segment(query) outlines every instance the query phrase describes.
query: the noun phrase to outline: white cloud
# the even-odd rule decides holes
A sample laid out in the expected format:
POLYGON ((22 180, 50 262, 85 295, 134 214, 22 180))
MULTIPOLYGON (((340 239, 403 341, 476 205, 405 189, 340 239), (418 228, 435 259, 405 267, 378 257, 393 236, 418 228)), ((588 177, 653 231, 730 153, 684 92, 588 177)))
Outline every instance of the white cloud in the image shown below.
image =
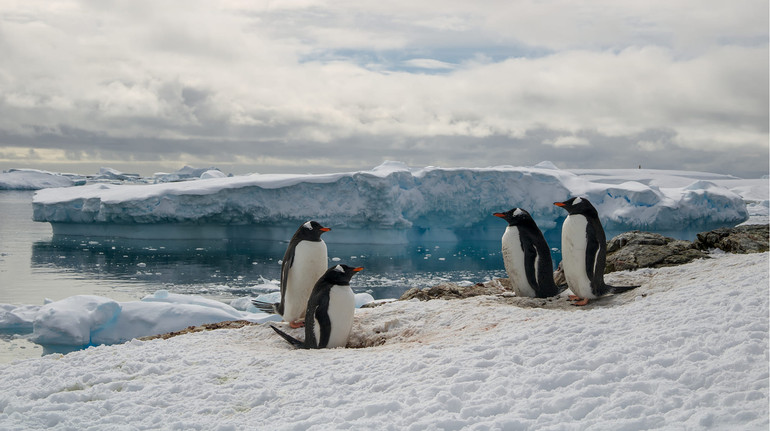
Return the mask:
POLYGON ((544 144, 558 148, 566 147, 567 148, 581 147, 585 147, 590 145, 590 141, 586 138, 575 136, 560 136, 555 139, 548 139, 543 141, 544 144))
MULTIPOLYGON (((656 147, 721 151, 728 147, 751 152, 768 151, 768 83, 767 2, 696 2, 687 0, 622 3, 609 0, 580 5, 566 1, 462 2, 321 2, 311 1, 259 2, 227 1, 214 5, 208 1, 110 3, 75 1, 54 3, 32 0, 0 4, 0 58, 0 131, 5 137, 0 145, 13 146, 13 137, 60 135, 63 143, 72 131, 94 137, 89 145, 99 147, 99 139, 163 138, 180 153, 196 153, 205 158, 244 150, 227 142, 252 142, 251 147, 282 142, 261 156, 274 160, 290 156, 298 144, 334 148, 337 142, 357 142, 362 151, 404 159, 441 140, 446 143, 425 153, 440 154, 443 160, 466 162, 467 139, 503 140, 529 147, 530 164, 547 158, 545 151, 596 148, 604 140, 621 140, 648 154, 656 147), (224 143, 220 145, 193 145, 196 140, 224 143), (645 136, 666 130, 665 138, 645 136), (535 148, 546 143, 542 158, 535 148)), ((492 154, 478 163, 497 164, 492 154)))

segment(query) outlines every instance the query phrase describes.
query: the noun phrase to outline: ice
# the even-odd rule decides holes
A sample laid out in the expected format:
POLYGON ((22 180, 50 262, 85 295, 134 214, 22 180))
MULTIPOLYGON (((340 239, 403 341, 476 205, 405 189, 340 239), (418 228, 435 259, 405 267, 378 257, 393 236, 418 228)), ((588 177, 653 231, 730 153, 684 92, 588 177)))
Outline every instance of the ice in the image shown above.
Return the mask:
MULTIPOLYGON (((356 312, 349 347, 319 351, 294 350, 267 325, 193 333, 170 338, 95 347, 65 355, 51 355, 0 366, 0 423, 3 429, 202 429, 231 430, 249 428, 282 429, 442 429, 603 430, 680 429, 767 430, 770 416, 768 373, 768 253, 739 255, 723 254, 679 266, 608 274, 608 283, 642 285, 633 291, 607 297, 580 308, 571 306, 564 296, 552 301, 484 296, 462 300, 396 301, 356 312)), ((302 338, 302 328, 291 333, 302 338)))
POLYGON ((70 177, 65 175, 38 170, 28 169, 12 169, 8 171, 0 173, 0 190, 37 190, 47 188, 53 188, 70 187, 85 183, 85 179, 79 178, 75 176, 70 177))
MULTIPOLYGON (((258 323, 281 320, 279 316, 258 312, 248 297, 239 298, 230 305, 197 295, 186 295, 171 293, 165 290, 160 290, 137 301, 120 302, 104 297, 89 295, 78 295, 47 303, 43 306, 0 304, 0 331, 16 333, 32 332, 29 340, 54 350, 80 348, 96 345, 121 343, 132 339, 176 331, 192 326, 236 320, 245 320, 258 323)), ((357 293, 355 297, 356 308, 375 300, 369 293, 357 293)), ((267 302, 280 302, 280 291, 259 295, 256 299, 267 302)), ((277 285, 266 283, 260 288, 268 291, 279 289, 277 285)))
POLYGON ((96 180, 107 180, 130 181, 136 181, 140 179, 140 175, 133 173, 124 173, 115 169, 107 167, 101 167, 98 174, 93 178, 96 180))
POLYGON ((743 180, 725 175, 694 172, 635 170, 566 171, 544 162, 533 167, 451 168, 431 167, 412 169, 399 162, 387 162, 369 171, 311 175, 261 174, 148 185, 89 185, 73 189, 38 190, 33 200, 34 220, 52 223, 54 234, 99 235, 135 238, 244 238, 282 240, 290 237, 298 225, 312 219, 335 229, 326 242, 371 243, 405 243, 421 240, 452 241, 467 239, 499 239, 499 221, 490 214, 516 207, 527 209, 543 231, 558 228, 565 215, 551 203, 582 195, 595 205, 607 230, 700 231, 739 224, 749 218, 746 203, 738 191, 751 192, 753 196, 768 192, 759 185, 765 180, 743 180))
POLYGON ((176 182, 200 179, 219 178, 223 178, 227 176, 216 168, 212 167, 206 168, 195 168, 188 166, 184 166, 184 167, 172 173, 156 173, 154 176, 156 183, 176 182))

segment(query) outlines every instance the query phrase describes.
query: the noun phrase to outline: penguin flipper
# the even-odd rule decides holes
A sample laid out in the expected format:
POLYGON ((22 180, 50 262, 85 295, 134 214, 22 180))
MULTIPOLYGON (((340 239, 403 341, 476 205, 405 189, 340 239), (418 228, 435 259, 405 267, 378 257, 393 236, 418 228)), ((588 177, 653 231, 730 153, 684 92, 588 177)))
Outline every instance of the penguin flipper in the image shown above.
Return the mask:
POLYGON ((252 304, 260 311, 268 314, 279 314, 278 309, 279 303, 271 303, 255 300, 251 300, 252 304))
POLYGON ((283 315, 285 302, 288 278, 289 271, 293 264, 295 254, 294 253, 298 241, 293 237, 284 255, 281 270, 280 286, 281 298, 279 305, 277 307, 278 314, 283 315))
POLYGON ((302 342, 280 330, 274 326, 270 325, 271 328, 294 347, 303 349, 307 348, 304 342, 302 342))

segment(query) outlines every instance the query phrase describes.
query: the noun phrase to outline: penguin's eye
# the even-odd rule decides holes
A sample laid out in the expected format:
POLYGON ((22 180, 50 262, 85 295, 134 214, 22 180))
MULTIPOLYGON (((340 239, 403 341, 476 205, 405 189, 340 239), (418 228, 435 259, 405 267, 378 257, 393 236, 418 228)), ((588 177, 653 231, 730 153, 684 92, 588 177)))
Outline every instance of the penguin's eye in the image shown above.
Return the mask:
POLYGON ((309 221, 307 222, 303 225, 306 229, 311 230, 313 229, 311 222, 312 221, 309 221))

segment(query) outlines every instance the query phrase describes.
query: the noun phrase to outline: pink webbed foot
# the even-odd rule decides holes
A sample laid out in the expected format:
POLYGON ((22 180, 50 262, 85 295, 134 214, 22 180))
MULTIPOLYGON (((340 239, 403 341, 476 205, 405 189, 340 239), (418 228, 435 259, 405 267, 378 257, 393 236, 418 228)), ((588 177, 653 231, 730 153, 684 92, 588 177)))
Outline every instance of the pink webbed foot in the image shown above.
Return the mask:
POLYGON ((576 298, 572 303, 572 305, 579 306, 584 306, 588 304, 589 300, 588 298, 576 298))

